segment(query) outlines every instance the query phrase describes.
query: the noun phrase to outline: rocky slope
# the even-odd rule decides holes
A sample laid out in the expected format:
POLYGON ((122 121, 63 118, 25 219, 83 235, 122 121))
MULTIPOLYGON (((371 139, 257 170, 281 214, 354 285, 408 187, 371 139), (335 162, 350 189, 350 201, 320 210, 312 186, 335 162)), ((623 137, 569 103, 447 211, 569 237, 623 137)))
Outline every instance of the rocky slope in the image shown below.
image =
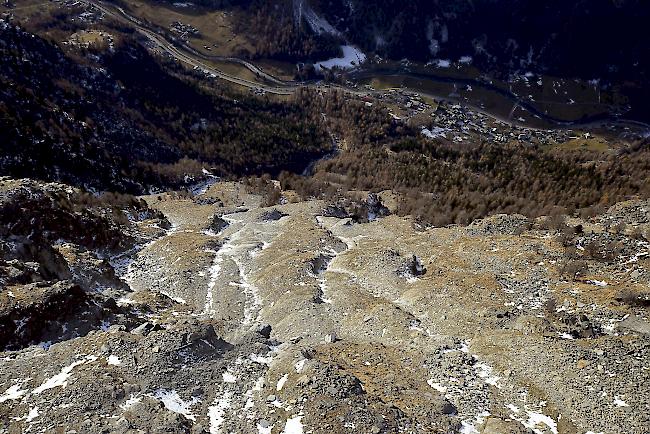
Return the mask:
POLYGON ((51 343, 83 335, 111 321, 132 321, 133 313, 116 306, 115 298, 130 289, 116 275, 110 258, 129 253, 134 247, 155 235, 156 229, 149 233, 136 231, 136 222, 150 220, 164 226, 169 225, 163 215, 148 208, 145 203, 130 196, 105 195, 94 197, 62 184, 43 184, 28 180, 15 180, 0 178, 0 278, 1 322, 0 349, 18 349, 40 342, 42 347, 48 347, 51 343))
MULTIPOLYGON (((62 324, 53 344, 30 345, 37 339, 26 336, 6 347, 0 358, 0 429, 9 432, 203 432, 300 433, 317 432, 645 433, 650 425, 647 397, 650 372, 649 257, 650 202, 626 201, 590 220, 496 216, 462 227, 424 228, 411 219, 389 215, 389 195, 381 194, 369 200, 367 219, 349 217, 345 208, 318 201, 296 202, 267 208, 241 184, 218 182, 192 197, 171 193, 144 198, 150 211, 121 228, 133 241, 109 253, 104 244, 83 245, 60 232, 54 245, 71 271, 61 276, 4 281, 0 297, 3 315, 13 321, 28 309, 54 312, 58 302, 77 313, 104 301, 111 313, 81 332, 66 335, 66 319, 30 316, 62 324), (388 205, 375 215, 380 198, 388 205)), ((3 191, 40 191, 54 188, 24 181, 3 181, 3 191)), ((11 270, 37 267, 21 257, 11 270)), ((13 235, 2 233, 3 244, 13 235)))

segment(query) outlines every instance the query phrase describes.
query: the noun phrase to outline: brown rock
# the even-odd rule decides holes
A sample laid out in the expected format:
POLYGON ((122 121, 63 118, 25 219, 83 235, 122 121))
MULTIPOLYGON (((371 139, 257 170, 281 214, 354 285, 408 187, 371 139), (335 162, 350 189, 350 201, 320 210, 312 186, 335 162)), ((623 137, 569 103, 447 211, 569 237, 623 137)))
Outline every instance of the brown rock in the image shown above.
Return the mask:
POLYGON ((519 423, 515 421, 491 417, 487 419, 481 431, 481 434, 527 434, 529 431, 519 423))

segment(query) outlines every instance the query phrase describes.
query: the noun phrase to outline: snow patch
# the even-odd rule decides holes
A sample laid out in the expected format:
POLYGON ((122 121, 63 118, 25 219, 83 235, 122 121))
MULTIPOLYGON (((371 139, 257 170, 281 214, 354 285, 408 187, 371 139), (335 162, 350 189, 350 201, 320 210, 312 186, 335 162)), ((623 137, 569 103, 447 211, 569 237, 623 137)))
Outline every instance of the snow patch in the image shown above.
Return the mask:
POLYGON ((25 421, 28 422, 32 421, 34 419, 39 416, 38 407, 32 407, 34 408, 30 408, 30 410, 27 416, 26 417, 25 421))
POLYGON ((428 381, 427 379, 427 384, 434 389, 439 392, 443 394, 447 392, 447 387, 444 386, 439 383, 433 381, 433 379, 429 379, 428 381))
POLYGON ((272 428, 275 426, 273 425, 269 425, 267 422, 264 426, 263 424, 258 422, 256 426, 258 431, 258 434, 271 434, 272 432, 272 428))
POLYGON ((314 64, 316 71, 320 72, 324 69, 331 69, 335 67, 346 69, 354 68, 362 63, 366 60, 366 55, 357 48, 350 45, 343 45, 341 48, 343 52, 343 57, 335 58, 320 62, 314 64))
POLYGON ((173 390, 169 391, 164 389, 159 389, 154 392, 153 397, 160 400, 169 411, 181 414, 186 418, 193 421, 196 421, 196 417, 191 413, 190 408, 198 402, 200 401, 197 397, 193 397, 191 401, 185 401, 178 395, 177 391, 173 390))
POLYGON ((222 375, 223 381, 227 383, 235 383, 237 379, 236 378, 232 373, 228 372, 224 372, 222 375))
POLYGON ((478 363, 475 365, 478 371, 477 375, 485 381, 485 383, 492 385, 498 388, 502 388, 498 383, 501 378, 493 374, 493 368, 484 363, 478 363))
POLYGON ((305 364, 307 361, 307 359, 301 359, 301 360, 295 363, 294 367, 297 373, 301 373, 304 368, 305 364))
POLYGON ((15 384, 7 389, 0 397, 0 403, 4 402, 8 400, 16 400, 20 398, 29 391, 22 389, 20 384, 15 384))
POLYGON ((482 425, 486 417, 490 416, 490 413, 486 411, 483 411, 474 418, 474 420, 465 420, 461 421, 461 427, 460 434, 479 434, 479 430, 475 427, 478 425, 482 425))
POLYGON ((297 416, 287 420, 285 427, 282 434, 303 434, 303 425, 301 422, 302 416, 297 416))
POLYGON ((550 417, 541 413, 533 411, 527 410, 528 420, 521 421, 524 426, 532 430, 538 434, 543 434, 544 430, 540 430, 540 425, 545 425, 554 434, 558 434, 557 423, 550 417))
POLYGON ((13 418, 18 421, 24 420, 29 423, 30 422, 39 416, 40 414, 38 410, 38 406, 34 406, 36 407, 30 407, 30 408, 29 412, 23 417, 13 418))
POLYGON ((139 396, 131 394, 130 398, 125 401, 124 403, 119 406, 121 409, 125 411, 129 409, 133 406, 142 401, 142 398, 139 396))
POLYGON ((255 384, 252 389, 252 391, 262 391, 263 388, 265 383, 265 380, 263 376, 262 376, 258 378, 255 384))
POLYGON ((340 36, 340 34, 328 21, 316 14, 314 10, 303 0, 294 0, 294 20, 299 24, 303 17, 312 30, 319 35, 323 34, 323 33, 335 36, 340 36))
POLYGON ((447 130, 444 128, 438 127, 434 127, 430 129, 422 127, 421 134, 427 137, 432 139, 437 138, 446 138, 446 134, 447 130))
POLYGON ((210 423, 210 429, 209 427, 210 434, 219 434, 221 431, 221 426, 223 425, 225 412, 231 407, 231 402, 232 392, 226 392, 223 397, 216 400, 214 405, 209 407, 208 411, 208 415, 210 423))
POLYGON ((250 356, 250 360, 256 363, 257 363, 265 365, 270 365, 272 361, 272 357, 270 356, 264 356, 255 354, 251 354, 250 356))
POLYGON ((277 391, 281 391, 284 385, 288 379, 289 375, 288 373, 286 374, 278 380, 276 388, 277 391))
POLYGON ((174 296, 168 292, 163 290, 158 291, 163 295, 169 298, 175 302, 181 304, 187 304, 186 300, 180 297, 174 296))
POLYGON ((98 359, 94 356, 87 356, 83 359, 77 361, 61 369, 59 373, 45 380, 40 386, 33 390, 32 394, 39 394, 47 390, 57 387, 66 387, 68 379, 71 375, 73 369, 78 366, 98 359))
POLYGON ((618 407, 629 407, 629 405, 618 396, 615 396, 614 399, 614 404, 618 407))

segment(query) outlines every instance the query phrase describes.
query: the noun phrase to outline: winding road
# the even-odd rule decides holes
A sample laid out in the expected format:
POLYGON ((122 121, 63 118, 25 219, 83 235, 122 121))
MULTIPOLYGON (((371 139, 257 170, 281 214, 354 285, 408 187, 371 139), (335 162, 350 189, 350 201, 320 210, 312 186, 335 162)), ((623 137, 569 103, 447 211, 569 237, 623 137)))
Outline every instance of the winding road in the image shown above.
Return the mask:
MULTIPOLYGON (((279 86, 268 86, 261 83, 252 81, 226 73, 201 61, 198 57, 204 57, 194 50, 184 45, 182 46, 170 41, 164 36, 146 27, 142 21, 128 14, 120 7, 109 7, 104 3, 97 0, 87 0, 87 3, 98 9, 106 15, 121 22, 126 22, 131 25, 141 34, 150 40, 156 47, 165 52, 177 60, 192 67, 200 70, 207 74, 250 89, 258 90, 277 95, 289 95, 294 93, 298 86, 290 84, 279 86)), ((229 61, 241 63, 257 75, 278 83, 284 83, 262 71, 251 63, 237 59, 227 58, 229 61)))

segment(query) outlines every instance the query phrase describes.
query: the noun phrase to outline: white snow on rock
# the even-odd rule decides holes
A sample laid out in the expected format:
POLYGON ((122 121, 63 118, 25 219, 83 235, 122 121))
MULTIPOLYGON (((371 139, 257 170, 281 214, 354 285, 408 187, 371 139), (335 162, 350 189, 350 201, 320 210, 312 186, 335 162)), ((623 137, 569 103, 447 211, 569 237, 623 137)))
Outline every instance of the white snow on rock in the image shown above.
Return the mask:
POLYGON ((185 401, 179 396, 177 391, 173 390, 169 391, 164 389, 159 389, 154 392, 153 397, 160 400, 169 411, 181 414, 186 418, 193 421, 196 421, 196 417, 191 413, 190 408, 198 402, 200 401, 197 397, 193 397, 191 401, 185 401))
POLYGON ((122 410, 127 410, 136 404, 141 402, 142 398, 139 396, 131 394, 130 398, 125 401, 124 403, 119 406, 122 410))
POLYGON ((66 387, 68 379, 71 375, 73 369, 78 366, 88 362, 92 362, 98 358, 94 356, 87 356, 83 359, 77 361, 61 369, 59 373, 45 380, 40 386, 33 390, 32 394, 39 394, 46 390, 48 390, 57 387, 66 387))
POLYGON ((534 432, 538 434, 543 434, 546 430, 539 429, 544 425, 554 434, 558 434, 557 423, 549 416, 533 411, 527 410, 528 420, 521 421, 525 427, 530 429, 534 432))
POLYGON ((493 368, 484 363, 477 363, 475 366, 477 370, 477 375, 485 381, 485 383, 492 385, 498 388, 502 388, 499 384, 500 377, 493 374, 493 368))
MULTIPOLYGON (((205 306, 204 311, 206 314, 213 315, 215 314, 213 290, 220 276, 222 263, 226 257, 230 257, 234 252, 234 242, 240 237, 239 230, 236 233, 232 234, 220 248, 216 251, 209 249, 205 251, 215 255, 212 263, 208 271, 210 278, 207 289, 205 306)), ((234 221, 223 216, 221 217, 230 224, 234 221)))
POLYGON ((221 431, 221 426, 224 421, 224 417, 226 410, 231 407, 231 399, 232 395, 231 392, 225 392, 222 398, 216 400, 214 405, 210 406, 208 410, 208 415, 210 423, 210 429, 209 427, 210 434, 219 434, 221 431))
POLYGON ((262 376, 258 378, 255 384, 252 389, 252 391, 261 391, 265 384, 265 380, 263 376, 262 376))
POLYGON ((549 431, 554 434, 558 434, 557 425, 556 421, 552 418, 536 410, 529 409, 527 405, 524 405, 525 415, 518 407, 513 404, 509 404, 505 407, 512 411, 510 418, 519 422, 536 434, 547 434, 549 431))
POLYGON ((434 389, 443 394, 447 392, 447 387, 444 386, 439 383, 433 381, 433 379, 429 379, 428 381, 427 379, 427 384, 434 389))
POLYGON ((629 405, 618 396, 615 396, 614 399, 614 404, 618 407, 629 407, 629 405))
POLYGON ((304 18, 312 30, 319 35, 323 34, 323 33, 335 36, 340 36, 340 33, 325 19, 316 14, 314 10, 303 0, 294 0, 293 4, 294 12, 294 19, 298 24, 304 18))
POLYGON ((110 365, 118 366, 121 365, 121 361, 120 360, 117 356, 113 355, 110 355, 107 359, 107 363, 110 365))
POLYGON ((294 367, 297 373, 300 373, 304 368, 305 364, 307 361, 307 359, 301 359, 301 360, 295 363, 294 367))
POLYGON ((183 298, 176 296, 175 296, 168 292, 163 290, 158 291, 163 295, 169 298, 175 302, 181 304, 187 304, 186 300, 183 299, 183 298))
POLYGON ((343 45, 341 48, 343 52, 343 57, 330 59, 325 61, 314 64, 315 69, 320 72, 324 69, 331 69, 335 67, 346 69, 354 68, 362 63, 366 60, 366 55, 357 48, 350 45, 343 45))
POLYGON ((460 433, 463 434, 479 434, 478 430, 476 429, 475 425, 470 422, 466 421, 461 421, 461 426, 460 433))
POLYGON ((212 185, 216 184, 219 180, 219 178, 215 176, 210 174, 207 170, 203 169, 203 173, 208 176, 207 179, 200 182, 189 187, 190 193, 194 196, 201 196, 205 194, 209 189, 212 185))
MULTIPOLYGON (((215 307, 214 294, 215 288, 221 276, 223 261, 228 260, 234 262, 239 271, 240 278, 238 282, 231 281, 229 284, 233 286, 239 287, 246 296, 247 303, 244 307, 244 325, 250 324, 256 320, 256 316, 262 303, 259 289, 254 284, 250 282, 245 271, 244 263, 242 258, 250 255, 251 249, 256 247, 259 243, 242 242, 243 233, 246 229, 245 224, 229 236, 224 244, 216 251, 209 249, 205 251, 214 254, 214 258, 212 264, 208 270, 210 278, 207 289, 205 305, 203 313, 211 316, 215 314, 215 307)), ((225 215, 221 217, 231 225, 243 222, 225 215)))
POLYGON ((267 423, 266 425, 260 424, 262 423, 257 423, 257 426, 258 434, 270 434, 272 433, 272 429, 274 425, 270 425, 267 423))
POLYGON ((20 421, 25 420, 26 422, 30 422, 40 415, 39 411, 38 410, 38 406, 34 406, 36 407, 30 407, 30 409, 28 413, 21 417, 17 417, 11 418, 16 421, 20 421))
POLYGON ((30 422, 39 416, 38 407, 38 406, 34 407, 31 407, 28 413, 24 418, 26 422, 30 422))
POLYGON ((244 265, 241 260, 234 257, 231 258, 238 267, 240 276, 240 282, 232 282, 229 284, 239 287, 246 296, 247 302, 244 307, 244 313, 243 324, 246 325, 253 323, 255 321, 255 317, 262 303, 262 301, 259 288, 249 282, 247 275, 244 270, 244 265))
POLYGON ((232 373, 228 372, 224 372, 222 375, 223 381, 227 383, 235 383, 237 379, 236 378, 232 373))
POLYGON ((297 416, 287 420, 284 430, 283 429, 282 434, 303 434, 303 425, 301 422, 302 416, 297 416))
POLYGON ((257 363, 265 365, 270 365, 272 361, 272 357, 270 356, 264 356, 255 354, 251 354, 250 356, 250 360, 256 363, 257 363))
POLYGON ((286 374, 278 380, 276 388, 277 391, 281 391, 284 385, 288 379, 289 374, 286 374))
POLYGON ((4 402, 8 400, 16 400, 20 398, 29 391, 22 389, 20 384, 15 384, 7 389, 0 397, 0 403, 4 402))
POLYGON ((479 414, 472 420, 465 420, 461 421, 461 427, 460 434, 479 434, 479 430, 475 427, 482 425, 486 417, 490 416, 490 412, 484 411, 479 414))

